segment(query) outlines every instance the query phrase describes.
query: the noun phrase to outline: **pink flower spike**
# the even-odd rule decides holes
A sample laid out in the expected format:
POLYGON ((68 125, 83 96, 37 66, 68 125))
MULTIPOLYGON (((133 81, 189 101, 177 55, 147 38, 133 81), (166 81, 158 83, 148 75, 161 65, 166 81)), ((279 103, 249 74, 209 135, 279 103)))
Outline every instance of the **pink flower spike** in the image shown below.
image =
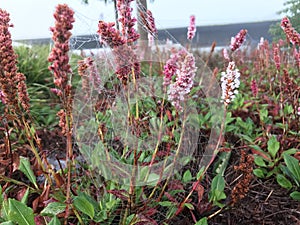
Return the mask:
POLYGON ((280 71, 280 57, 279 53, 280 49, 279 48, 279 44, 277 44, 273 43, 273 57, 276 67, 277 71, 280 71))
POLYGON ((288 40, 294 45, 299 45, 300 43, 300 34, 293 28, 291 23, 287 17, 284 17, 281 21, 281 27, 284 31, 288 40))
POLYGON ((155 37, 155 35, 156 37, 158 32, 155 24, 155 20, 153 16, 151 11, 149 10, 147 10, 147 20, 149 32, 151 33, 151 35, 155 37))
POLYGON ((221 82, 222 82, 221 86, 222 90, 222 94, 221 98, 225 105, 226 106, 233 100, 238 92, 238 90, 237 90, 240 84, 239 77, 240 77, 240 73, 238 69, 235 68, 235 62, 231 61, 233 62, 229 62, 226 72, 222 72, 221 75, 221 82))
POLYGON ((167 62, 164 68, 164 72, 165 76, 164 81, 164 86, 168 86, 169 88, 167 92, 168 95, 168 99, 171 103, 178 111, 182 110, 181 102, 185 101, 185 96, 189 93, 193 85, 193 81, 197 68, 195 65, 195 59, 193 55, 182 49, 181 51, 173 53, 170 58, 167 62), (175 82, 172 82, 172 77, 176 75, 175 82))
POLYGON ((246 29, 242 29, 235 37, 232 37, 230 47, 232 51, 232 52, 238 49, 244 42, 246 38, 247 31, 246 29))
POLYGON ((226 61, 230 61, 230 58, 228 52, 226 48, 224 48, 222 52, 223 54, 223 56, 226 61))
POLYGON ((192 15, 190 17, 190 23, 188 28, 187 37, 188 40, 192 40, 194 37, 196 32, 195 17, 196 16, 192 15))
POLYGON ((258 93, 258 89, 256 80, 253 79, 251 82, 251 91, 253 96, 256 97, 258 93))

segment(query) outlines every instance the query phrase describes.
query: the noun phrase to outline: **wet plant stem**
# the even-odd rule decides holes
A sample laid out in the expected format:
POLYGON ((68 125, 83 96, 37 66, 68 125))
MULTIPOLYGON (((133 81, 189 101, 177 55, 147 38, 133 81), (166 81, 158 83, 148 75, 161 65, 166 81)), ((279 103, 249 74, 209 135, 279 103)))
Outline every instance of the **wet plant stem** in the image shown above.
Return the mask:
POLYGON ((65 220, 65 224, 67 224, 67 218, 68 218, 70 213, 71 195, 71 173, 73 162, 72 163, 73 158, 72 139, 72 120, 71 113, 67 112, 66 115, 66 120, 68 128, 66 135, 67 135, 66 157, 67 167, 67 176, 66 195, 66 202, 67 206, 66 207, 65 220))

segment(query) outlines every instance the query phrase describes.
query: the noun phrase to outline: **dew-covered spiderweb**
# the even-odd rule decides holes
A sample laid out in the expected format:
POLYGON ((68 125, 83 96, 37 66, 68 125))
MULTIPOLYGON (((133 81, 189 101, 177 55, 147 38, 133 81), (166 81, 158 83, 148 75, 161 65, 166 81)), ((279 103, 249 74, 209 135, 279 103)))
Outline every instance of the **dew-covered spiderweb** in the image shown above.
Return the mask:
MULTIPOLYGON (((110 223, 116 223, 123 215, 117 215, 122 205, 126 208, 126 204, 130 204, 130 214, 149 220, 149 224, 158 224, 162 221, 166 221, 174 216, 176 205, 186 198, 200 169, 209 164, 219 138, 220 126, 224 110, 220 100, 220 89, 216 77, 201 58, 198 52, 194 54, 197 69, 190 93, 186 94, 182 100, 180 109, 176 109, 168 96, 168 86, 164 84, 164 67, 172 54, 179 52, 194 52, 188 44, 181 45, 167 30, 162 29, 156 20, 156 26, 159 31, 158 35, 150 32, 151 39, 147 40, 138 40, 125 46, 112 47, 103 42, 97 33, 98 27, 89 27, 91 36, 74 36, 71 41, 73 54, 80 54, 82 58, 74 70, 78 70, 80 75, 80 81, 76 86, 73 108, 73 120, 75 147, 78 151, 79 158, 90 172, 90 176, 94 186, 114 196, 118 204, 106 210, 114 214, 110 223), (118 60, 123 62, 122 66, 130 69, 125 78, 117 75, 115 71, 124 69, 118 64, 118 60), (93 49, 79 50, 88 45, 93 49), (134 67, 138 65, 140 69, 140 74, 134 67), (191 176, 185 175, 187 171, 191 172, 191 176), (160 35, 166 37, 161 40, 160 35), (127 199, 128 195, 132 202, 127 199)), ((88 26, 93 23, 85 15, 75 13, 76 19, 81 21, 88 26)), ((145 17, 141 16, 137 22, 144 30, 149 31, 145 17)), ((133 5, 143 14, 148 14, 141 4, 133 5)), ((102 204, 108 196, 103 196, 102 204)), ((170 82, 176 82, 174 76, 170 82)))

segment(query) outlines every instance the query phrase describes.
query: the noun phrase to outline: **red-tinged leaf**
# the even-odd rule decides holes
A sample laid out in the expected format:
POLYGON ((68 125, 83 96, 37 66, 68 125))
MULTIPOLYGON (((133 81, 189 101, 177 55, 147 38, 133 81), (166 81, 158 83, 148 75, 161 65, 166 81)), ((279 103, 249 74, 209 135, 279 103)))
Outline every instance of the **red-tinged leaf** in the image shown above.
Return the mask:
POLYGON ((41 216, 35 216, 34 220, 35 224, 36 225, 46 225, 45 219, 41 216))
POLYGON ((268 154, 262 151, 255 149, 252 148, 251 151, 253 154, 256 154, 262 157, 268 161, 272 161, 271 160, 268 154))
POLYGON ((143 213, 146 217, 150 217, 154 215, 154 214, 158 212, 157 209, 153 208, 151 208, 147 210, 143 213))
POLYGON ((129 198, 129 193, 125 190, 108 190, 108 193, 110 193, 114 195, 118 198, 122 200, 123 201, 127 201, 129 198))
POLYGON ((47 185, 43 190, 42 194, 40 196, 41 200, 43 203, 49 199, 50 191, 51 186, 49 185, 47 185))
POLYGON ((176 199, 167 192, 165 192, 165 196, 167 197, 169 201, 174 202, 178 203, 177 202, 176 199))
POLYGON ((192 216, 192 218, 195 224, 197 221, 197 220, 193 212, 190 210, 190 212, 192 216))
POLYGON ((300 152, 298 152, 294 154, 294 156, 299 162, 300 160, 300 152))
POLYGON ((139 219, 137 223, 134 224, 139 225, 150 225, 148 224, 154 225, 158 225, 156 221, 154 219, 147 217, 142 214, 138 214, 138 217, 139 219))
POLYGON ((63 186, 65 182, 64 181, 64 180, 61 175, 61 174, 57 172, 57 173, 54 174, 54 178, 57 186, 59 188, 63 186))
POLYGON ((43 191, 40 196, 39 196, 35 199, 33 200, 32 204, 32 208, 34 212, 38 211, 46 206, 45 201, 46 203, 49 199, 50 191, 51 186, 49 185, 47 185, 43 190, 43 191))
POLYGON ((171 120, 172 122, 172 112, 171 114, 170 110, 166 110, 166 114, 170 122, 171 120))
POLYGON ((20 158, 18 153, 17 152, 13 152, 13 156, 12 154, 13 160, 13 171, 14 173, 17 169, 18 170, 20 163, 20 158))
POLYGON ((183 190, 184 188, 182 182, 179 180, 173 180, 169 182, 168 186, 168 190, 183 190))
POLYGON ((25 187, 21 188, 17 193, 16 198, 18 201, 22 201, 21 200, 26 192, 27 191, 27 187, 25 187))
POLYGON ((198 198, 198 203, 199 205, 203 197, 204 191, 204 187, 200 184, 198 183, 200 182, 194 182, 193 185, 193 189, 197 192, 198 198))

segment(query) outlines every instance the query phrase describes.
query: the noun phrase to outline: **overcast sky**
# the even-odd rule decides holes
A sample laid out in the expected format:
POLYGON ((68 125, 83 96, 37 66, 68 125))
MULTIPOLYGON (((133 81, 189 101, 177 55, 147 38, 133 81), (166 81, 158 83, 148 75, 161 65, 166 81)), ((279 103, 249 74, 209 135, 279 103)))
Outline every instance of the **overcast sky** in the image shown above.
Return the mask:
MULTIPOLYGON (((162 28, 181 27, 188 26, 189 22, 189 16, 193 13, 196 17, 196 22, 197 26, 202 25, 206 25, 223 24, 245 22, 252 22, 279 19, 283 16, 275 14, 283 8, 283 4, 286 0, 155 0, 153 4, 148 1, 148 7, 152 12, 155 18, 158 27, 162 28)), ((52 36, 48 28, 54 24, 53 13, 57 4, 62 3, 67 3, 75 12, 75 17, 76 21, 73 30, 73 34, 94 34, 97 30, 98 19, 103 19, 106 21, 114 21, 114 11, 112 3, 105 6, 103 2, 98 0, 91 0, 89 5, 82 4, 80 0, 0 0, 0 8, 7 10, 11 16, 11 22, 15 25, 10 30, 14 40, 21 39, 39 38, 52 36)))

